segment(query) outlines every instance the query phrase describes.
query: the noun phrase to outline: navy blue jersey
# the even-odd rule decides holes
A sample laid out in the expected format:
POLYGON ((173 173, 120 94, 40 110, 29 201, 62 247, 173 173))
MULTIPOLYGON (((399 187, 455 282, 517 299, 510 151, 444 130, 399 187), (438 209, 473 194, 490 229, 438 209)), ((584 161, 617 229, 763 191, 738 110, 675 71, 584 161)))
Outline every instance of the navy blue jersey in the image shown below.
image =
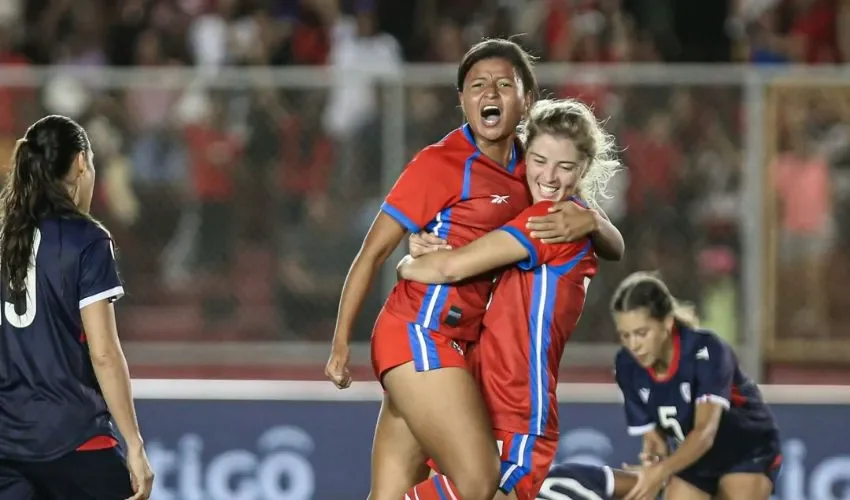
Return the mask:
POLYGON ((612 497, 614 490, 614 480, 613 473, 610 468, 597 466, 571 463, 563 463, 553 467, 545 479, 537 496, 537 500, 607 500, 612 497))
POLYGON ((27 296, 25 307, 16 309, 9 301, 5 283, 0 288, 0 297, 3 303, 0 328, 0 459, 34 461, 51 460, 72 451, 93 437, 114 435, 109 414, 94 375, 82 326, 81 309, 100 300, 116 300, 124 294, 117 269, 111 238, 106 230, 91 220, 80 218, 70 219, 51 218, 43 220, 34 236, 34 266, 30 267, 26 278, 27 296))
POLYGON ((663 378, 656 375, 653 370, 643 368, 626 349, 621 349, 616 358, 616 379, 624 397, 626 417, 629 435, 642 435, 657 428, 663 432, 674 445, 681 443, 693 428, 696 404, 704 402, 717 403, 725 408, 713 447, 697 464, 727 463, 777 439, 778 432, 773 416, 764 402, 759 389, 741 370, 733 349, 713 333, 679 326, 673 336, 674 352, 669 372, 663 378))

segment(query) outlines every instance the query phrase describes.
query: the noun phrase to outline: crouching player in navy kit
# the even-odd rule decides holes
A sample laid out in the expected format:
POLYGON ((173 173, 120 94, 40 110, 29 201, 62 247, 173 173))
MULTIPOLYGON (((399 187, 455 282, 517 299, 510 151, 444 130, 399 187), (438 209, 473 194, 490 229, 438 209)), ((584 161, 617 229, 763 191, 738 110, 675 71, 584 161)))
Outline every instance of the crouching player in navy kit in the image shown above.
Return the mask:
POLYGON ((606 466, 599 466, 571 463, 564 463, 555 466, 550 470, 537 495, 537 500, 607 500, 624 497, 636 486, 638 476, 632 472, 614 469, 606 466))
POLYGON ((654 500, 666 482, 666 498, 678 500, 707 500, 716 495, 725 500, 769 500, 781 461, 780 444, 777 426, 756 385, 740 370, 734 351, 713 333, 697 329, 693 317, 684 312, 661 279, 646 273, 635 273, 624 280, 615 292, 611 306, 622 347, 616 358, 616 379, 624 397, 627 423, 630 435, 643 436, 642 467, 639 472, 637 484, 625 498, 629 500, 654 500), (673 441, 675 450, 668 454, 667 441, 673 441))
POLYGON ((144 449, 134 409, 127 366, 118 340, 113 302, 123 295, 110 234, 88 215, 93 193, 95 174, 89 140, 84 130, 75 122, 63 116, 48 116, 32 125, 17 145, 11 174, 0 196, 2 215, 0 230, 0 391, 0 500, 144 500, 150 497, 153 475, 144 449), (119 449, 112 416, 127 444, 127 464, 119 449))

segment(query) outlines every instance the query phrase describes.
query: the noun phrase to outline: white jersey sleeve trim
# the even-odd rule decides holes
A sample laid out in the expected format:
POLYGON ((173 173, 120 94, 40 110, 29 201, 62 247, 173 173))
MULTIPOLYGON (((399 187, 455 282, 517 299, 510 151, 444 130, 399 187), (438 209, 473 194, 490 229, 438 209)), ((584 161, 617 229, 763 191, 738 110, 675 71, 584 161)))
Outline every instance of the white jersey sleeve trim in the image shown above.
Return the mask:
POLYGON ((79 302, 79 309, 83 309, 87 306, 104 299, 119 300, 124 294, 123 286, 118 286, 82 299, 79 302))
POLYGON ((607 465, 603 467, 603 471, 605 475, 605 490, 606 498, 613 498, 614 493, 615 489, 615 480, 613 472, 611 468, 607 465))
POLYGON ((653 423, 650 423, 645 425, 634 427, 628 427, 628 434, 631 436, 641 436, 655 429, 657 424, 653 423))
POLYGON ((699 397, 696 401, 697 404, 704 403, 709 403, 716 404, 722 406, 726 411, 731 407, 729 400, 720 396, 715 395, 711 394, 707 394, 699 397))

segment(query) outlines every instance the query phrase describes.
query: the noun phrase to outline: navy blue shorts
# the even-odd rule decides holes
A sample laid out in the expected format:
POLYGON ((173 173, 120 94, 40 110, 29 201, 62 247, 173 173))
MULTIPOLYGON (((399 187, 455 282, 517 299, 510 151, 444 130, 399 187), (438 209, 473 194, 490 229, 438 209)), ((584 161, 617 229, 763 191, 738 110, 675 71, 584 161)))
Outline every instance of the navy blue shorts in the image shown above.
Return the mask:
POLYGON ((777 440, 766 446, 758 448, 740 458, 729 461, 728 465, 713 465, 697 463, 693 466, 678 473, 678 477, 699 489, 713 496, 717 494, 721 478, 729 474, 744 473, 763 474, 768 477, 775 486, 777 478, 781 468, 782 458, 780 445, 777 440))
POLYGON ((117 447, 103 450, 76 451, 55 460, 46 462, 36 462, 0 461, 0 500, 123 500, 133 495, 128 469, 123 456, 117 447))

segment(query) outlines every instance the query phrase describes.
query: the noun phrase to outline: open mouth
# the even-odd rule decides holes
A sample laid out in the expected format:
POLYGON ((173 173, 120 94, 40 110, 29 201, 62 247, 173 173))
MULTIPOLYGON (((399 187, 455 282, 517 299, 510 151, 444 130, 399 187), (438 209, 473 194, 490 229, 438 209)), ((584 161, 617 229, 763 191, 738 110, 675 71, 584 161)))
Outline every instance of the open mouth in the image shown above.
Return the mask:
POLYGON ((501 110, 497 106, 493 105, 489 105, 484 107, 481 111, 481 116, 483 123, 487 126, 493 126, 497 125, 500 121, 501 117, 501 110))
POLYGON ((537 183, 541 196, 547 199, 553 199, 557 196, 559 192, 559 188, 537 183))

